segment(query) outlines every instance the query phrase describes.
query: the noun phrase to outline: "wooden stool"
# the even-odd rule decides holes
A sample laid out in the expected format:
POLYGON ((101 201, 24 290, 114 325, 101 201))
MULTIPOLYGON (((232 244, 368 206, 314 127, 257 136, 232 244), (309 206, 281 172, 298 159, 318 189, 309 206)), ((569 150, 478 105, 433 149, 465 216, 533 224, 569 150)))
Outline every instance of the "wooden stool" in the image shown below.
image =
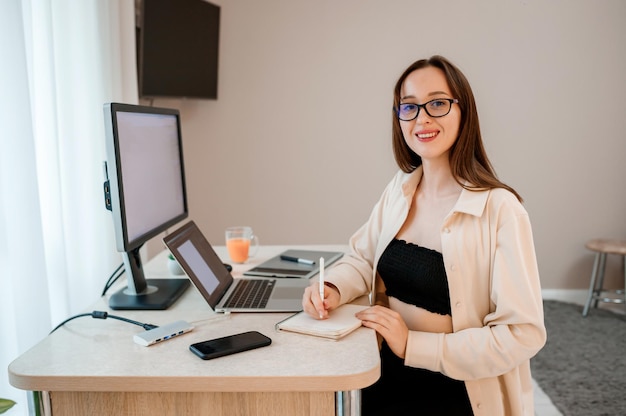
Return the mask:
POLYGON ((586 248, 592 251, 596 252, 591 278, 587 301, 584 307, 582 315, 586 317, 593 301, 596 309, 599 301, 611 303, 626 303, 626 290, 606 290, 603 288, 607 254, 614 254, 622 256, 622 265, 624 273, 625 285, 626 283, 626 241, 622 240, 606 239, 594 239, 586 242, 586 248), (617 295, 621 295, 621 297, 609 297, 604 295, 610 293, 617 295))

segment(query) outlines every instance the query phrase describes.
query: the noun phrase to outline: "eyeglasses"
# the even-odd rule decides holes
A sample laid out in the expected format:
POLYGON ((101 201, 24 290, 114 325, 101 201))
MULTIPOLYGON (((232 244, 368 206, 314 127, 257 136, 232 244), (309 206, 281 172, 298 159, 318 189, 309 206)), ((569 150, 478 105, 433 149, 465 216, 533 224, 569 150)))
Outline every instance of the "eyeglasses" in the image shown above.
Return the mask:
POLYGON ((424 108, 425 112, 431 117, 436 118, 445 116, 450 112, 452 104, 458 104, 458 99, 439 98, 427 102, 423 104, 407 103, 400 104, 396 110, 398 118, 403 121, 410 121, 418 117, 420 108, 424 108))

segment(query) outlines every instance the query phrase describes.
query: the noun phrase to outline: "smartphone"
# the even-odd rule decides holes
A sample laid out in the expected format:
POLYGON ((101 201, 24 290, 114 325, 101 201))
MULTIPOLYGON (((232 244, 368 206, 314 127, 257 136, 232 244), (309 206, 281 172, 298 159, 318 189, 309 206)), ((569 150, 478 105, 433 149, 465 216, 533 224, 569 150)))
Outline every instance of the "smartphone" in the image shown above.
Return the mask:
POLYGON ((189 347, 191 351, 202 359, 207 360, 236 353, 266 346, 271 344, 270 338, 256 331, 251 331, 214 339, 193 344, 189 347))

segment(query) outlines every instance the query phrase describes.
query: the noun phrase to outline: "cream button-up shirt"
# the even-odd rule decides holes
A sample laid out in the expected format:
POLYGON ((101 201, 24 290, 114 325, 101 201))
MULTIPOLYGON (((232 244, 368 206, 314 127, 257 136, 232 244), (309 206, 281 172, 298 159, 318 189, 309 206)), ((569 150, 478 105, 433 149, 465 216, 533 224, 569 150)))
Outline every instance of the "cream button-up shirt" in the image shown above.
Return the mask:
MULTIPOLYGON (((530 360, 543 346, 546 340, 540 282, 530 222, 526 210, 513 194, 503 188, 482 191, 463 190, 456 204, 444 221, 441 230, 442 253, 449 286, 453 332, 448 334, 409 330, 405 365, 443 373, 450 378, 464 380, 475 415, 534 415, 533 391, 530 370, 530 360)), ((389 243, 397 234, 407 217, 414 192, 422 176, 421 167, 409 174, 399 171, 386 188, 367 221, 350 239, 351 251, 327 272, 327 280, 338 287, 342 304, 369 293, 371 303, 385 303, 384 286, 376 272, 378 260, 389 243)))

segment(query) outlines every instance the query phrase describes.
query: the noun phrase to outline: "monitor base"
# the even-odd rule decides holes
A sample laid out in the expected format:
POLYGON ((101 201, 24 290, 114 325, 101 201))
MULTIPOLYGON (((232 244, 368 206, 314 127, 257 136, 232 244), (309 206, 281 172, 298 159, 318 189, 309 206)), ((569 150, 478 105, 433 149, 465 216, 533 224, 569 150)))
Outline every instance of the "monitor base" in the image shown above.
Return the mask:
POLYGON ((175 302, 184 292, 190 285, 189 279, 146 279, 148 287, 145 294, 127 294, 125 288, 113 294, 109 300, 109 307, 114 310, 165 310, 175 302))

